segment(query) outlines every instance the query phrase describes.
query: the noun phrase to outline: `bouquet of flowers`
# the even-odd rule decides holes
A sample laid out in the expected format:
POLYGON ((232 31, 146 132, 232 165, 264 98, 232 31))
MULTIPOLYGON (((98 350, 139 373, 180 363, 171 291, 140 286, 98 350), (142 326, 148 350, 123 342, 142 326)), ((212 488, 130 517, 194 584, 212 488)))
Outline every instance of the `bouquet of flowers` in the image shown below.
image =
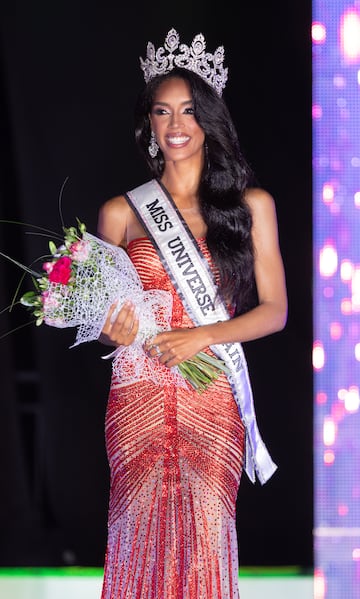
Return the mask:
POLYGON ((155 369, 153 360, 144 351, 144 343, 150 341, 158 332, 169 329, 171 316, 172 298, 169 292, 156 289, 145 291, 135 268, 124 249, 105 242, 87 232, 85 225, 78 220, 77 227, 63 227, 64 236, 62 245, 58 246, 52 241, 48 242, 50 253, 47 261, 42 264, 42 274, 9 258, 25 270, 32 278, 34 289, 20 296, 20 303, 30 310, 34 317, 37 327, 43 323, 56 328, 77 327, 76 339, 72 346, 98 339, 103 328, 110 306, 116 303, 118 311, 125 301, 129 300, 135 305, 139 318, 139 331, 132 346, 121 346, 104 358, 113 358, 113 371, 123 385, 142 379, 151 379, 160 384, 166 382, 170 376, 178 378, 177 382, 184 385, 186 380, 198 391, 202 391, 227 368, 224 362, 203 352, 173 368, 169 369, 158 361, 155 369))

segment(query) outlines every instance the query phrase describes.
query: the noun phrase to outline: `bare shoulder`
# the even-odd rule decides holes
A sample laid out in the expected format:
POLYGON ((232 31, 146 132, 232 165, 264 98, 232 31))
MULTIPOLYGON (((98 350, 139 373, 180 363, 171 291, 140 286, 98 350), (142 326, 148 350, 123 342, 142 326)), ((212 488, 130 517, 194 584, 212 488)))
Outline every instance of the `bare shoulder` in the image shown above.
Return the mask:
POLYGON ((130 206, 123 195, 119 195, 109 199, 102 204, 99 210, 98 219, 98 232, 101 238, 111 243, 118 245, 123 245, 126 239, 126 233, 131 212, 130 206))
POLYGON ((251 210, 272 209, 275 207, 275 202, 273 196, 269 192, 262 188, 254 187, 252 188, 248 188, 245 193, 245 199, 251 210))
POLYGON ((260 188, 249 188, 246 192, 245 200, 250 208, 252 219, 252 235, 255 246, 259 252, 261 248, 266 248, 266 251, 270 252, 276 247, 278 247, 278 226, 275 201, 272 195, 264 189, 260 188))
POLYGON ((104 202, 101 206, 99 211, 99 215, 109 218, 124 218, 125 215, 130 212, 130 207, 123 194, 109 199, 104 202))
POLYGON ((273 197, 269 192, 262 188, 249 188, 246 192, 245 199, 250 209, 252 216, 254 226, 260 226, 260 222, 268 223, 272 222, 276 223, 277 219, 275 201, 273 197))

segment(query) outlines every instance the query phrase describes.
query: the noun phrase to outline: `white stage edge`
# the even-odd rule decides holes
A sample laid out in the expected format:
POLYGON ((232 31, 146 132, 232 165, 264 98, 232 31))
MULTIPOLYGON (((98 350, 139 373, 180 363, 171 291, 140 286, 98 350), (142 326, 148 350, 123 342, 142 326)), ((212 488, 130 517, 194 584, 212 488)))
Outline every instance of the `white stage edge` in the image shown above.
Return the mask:
MULTIPOLYGON (((25 574, 18 575, 0 574, 0 599, 100 599, 102 581, 102 577, 93 575, 87 576, 83 574, 79 576, 73 575, 64 575, 56 576, 56 574, 47 575, 25 574)), ((240 599, 313 599, 313 576, 240 576, 239 581, 240 599)))

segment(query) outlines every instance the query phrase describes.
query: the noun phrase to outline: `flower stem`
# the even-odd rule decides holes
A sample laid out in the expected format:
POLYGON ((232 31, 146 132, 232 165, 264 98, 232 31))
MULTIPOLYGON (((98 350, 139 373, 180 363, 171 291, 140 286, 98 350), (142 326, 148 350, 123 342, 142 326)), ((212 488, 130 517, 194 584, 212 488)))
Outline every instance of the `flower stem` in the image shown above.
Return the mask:
POLYGON ((230 372, 225 363, 221 360, 212 356, 210 356, 204 352, 199 352, 198 354, 188 360, 186 360, 178 365, 179 370, 182 375, 194 388, 200 392, 204 391, 222 372, 228 373, 230 372))

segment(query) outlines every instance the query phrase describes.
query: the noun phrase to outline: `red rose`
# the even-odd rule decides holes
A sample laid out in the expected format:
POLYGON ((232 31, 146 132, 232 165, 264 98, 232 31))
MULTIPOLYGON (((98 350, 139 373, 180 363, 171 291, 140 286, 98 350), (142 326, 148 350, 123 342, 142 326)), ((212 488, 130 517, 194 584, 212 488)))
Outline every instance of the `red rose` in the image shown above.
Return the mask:
POLYGON ((65 285, 68 283, 71 276, 71 259, 67 256, 63 256, 56 261, 48 277, 50 282, 55 283, 60 283, 65 285))

